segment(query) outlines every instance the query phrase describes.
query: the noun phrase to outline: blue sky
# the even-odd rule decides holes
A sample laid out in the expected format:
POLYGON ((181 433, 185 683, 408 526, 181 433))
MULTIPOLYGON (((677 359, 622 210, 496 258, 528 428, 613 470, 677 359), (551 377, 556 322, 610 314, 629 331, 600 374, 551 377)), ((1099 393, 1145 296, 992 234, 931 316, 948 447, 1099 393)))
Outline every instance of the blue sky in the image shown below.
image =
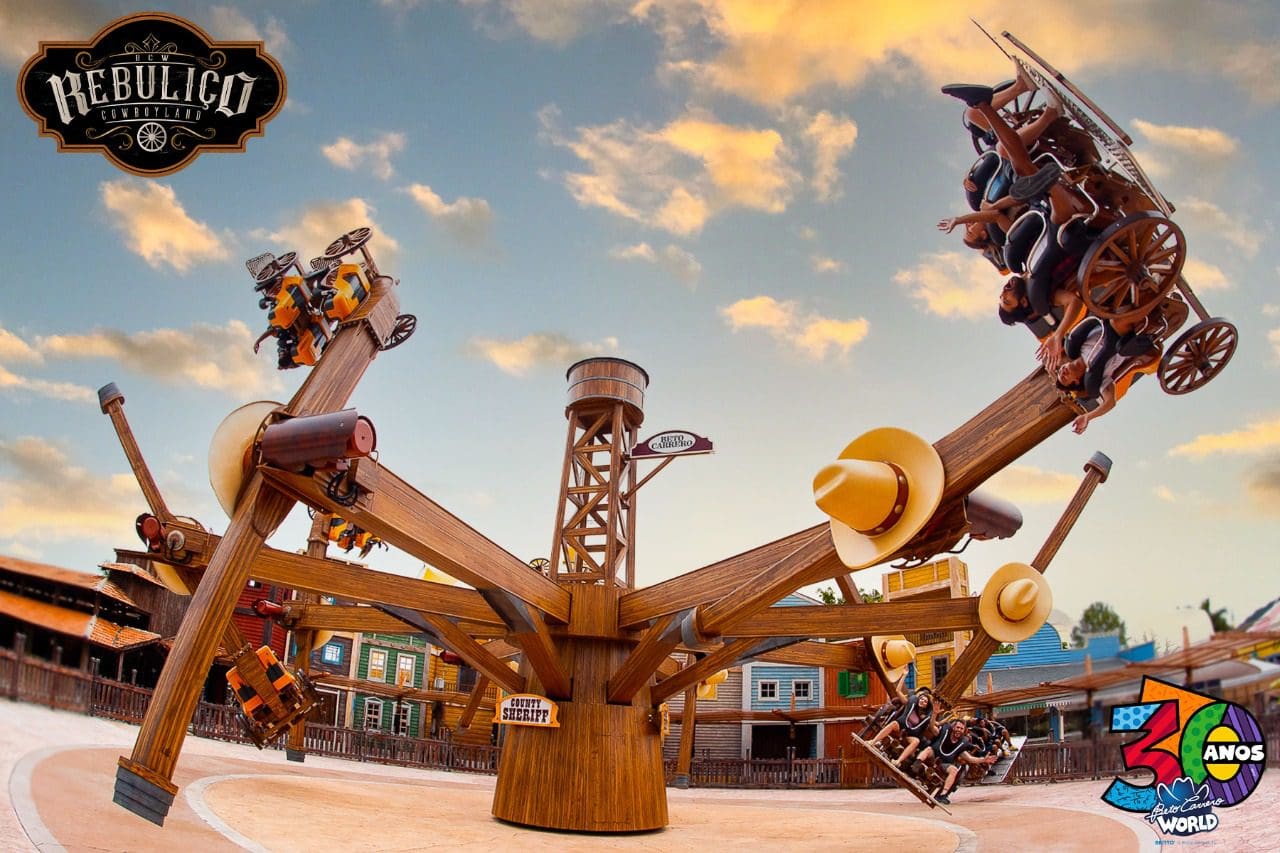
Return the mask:
MULTIPOLYGON (((266 250, 310 256, 348 228, 372 224, 379 264, 401 280, 401 304, 421 321, 415 338, 376 360, 352 402, 377 425, 382 461, 516 555, 545 556, 551 541, 564 430, 564 368, 586 354, 634 359, 652 375, 644 434, 679 427, 712 437, 718 453, 673 464, 639 494, 638 580, 644 586, 818 522, 810 478, 852 438, 874 426, 897 425, 935 441, 1031 371, 1035 341, 994 318, 999 279, 936 220, 964 209, 959 182, 972 157, 955 102, 937 93, 945 81, 1005 79, 1009 65, 967 19, 1015 32, 1063 70, 1134 135, 1136 154, 1174 205, 1190 246, 1186 275, 1211 312, 1239 325, 1241 348, 1224 374, 1189 397, 1168 397, 1147 380, 1080 438, 1064 430, 989 485, 1022 507, 1024 531, 1010 542, 976 545, 964 555, 979 582, 1004 561, 1032 558, 1096 449, 1116 465, 1049 572, 1058 608, 1076 616, 1093 600, 1109 600, 1133 628, 1207 596, 1239 618, 1280 593, 1272 572, 1280 537, 1280 305, 1276 243, 1280 11, 1271 3, 968 3, 838 3, 402 0, 377 3, 158 3, 222 39, 262 38, 287 73, 288 104, 242 154, 205 154, 182 172, 154 181, 128 176, 97 155, 56 153, 11 95, 0 103, 0 174, 6 222, 0 240, 9 271, 0 323, 0 552, 86 570, 134 541, 132 518, 145 507, 93 390, 111 380, 125 391, 128 415, 172 508, 219 530, 226 524, 208 486, 204 460, 212 430, 231 409, 254 399, 287 399, 303 376, 249 350, 265 323, 241 261, 266 250)), ((12 94, 18 70, 40 39, 81 39, 134 8, 116 2, 15 2, 0 9, 0 70, 12 94)), ((300 548, 307 522, 299 509, 272 544, 300 548)), ((419 566, 405 555, 376 553, 377 567, 412 574, 419 566)))

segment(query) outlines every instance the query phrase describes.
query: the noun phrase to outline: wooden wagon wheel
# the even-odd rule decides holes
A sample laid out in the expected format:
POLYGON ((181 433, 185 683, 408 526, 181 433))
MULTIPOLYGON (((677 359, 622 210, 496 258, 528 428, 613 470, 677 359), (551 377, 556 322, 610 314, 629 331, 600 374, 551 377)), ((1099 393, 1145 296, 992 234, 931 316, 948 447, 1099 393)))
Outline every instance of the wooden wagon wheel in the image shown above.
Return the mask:
POLYGON ((416 315, 403 314, 398 316, 395 325, 387 339, 378 347, 383 352, 399 345, 409 338, 416 330, 416 315))
POLYGON ((1212 318, 1196 324, 1180 337, 1166 353, 1160 363, 1158 374, 1164 392, 1174 395, 1186 394, 1201 387, 1217 375, 1231 359, 1237 347, 1238 335, 1236 327, 1230 322, 1220 318, 1212 318))
POLYGON ((372 236, 372 230, 368 227, 361 227, 348 232, 335 240, 325 250, 323 258, 328 261, 336 260, 359 249, 369 242, 372 236))
POLYGON ((1174 222, 1155 212, 1138 212, 1127 216, 1105 229, 1083 257, 1078 274, 1080 292, 1091 313, 1107 320, 1138 318, 1143 316, 1172 290, 1177 282, 1185 257, 1185 242, 1182 231, 1174 222))

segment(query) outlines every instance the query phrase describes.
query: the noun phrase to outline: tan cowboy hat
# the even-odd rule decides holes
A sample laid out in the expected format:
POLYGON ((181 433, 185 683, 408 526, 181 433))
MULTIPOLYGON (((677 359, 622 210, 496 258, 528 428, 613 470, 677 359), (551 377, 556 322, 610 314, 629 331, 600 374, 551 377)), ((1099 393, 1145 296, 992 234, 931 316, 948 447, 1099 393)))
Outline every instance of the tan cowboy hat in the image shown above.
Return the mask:
POLYGON ((216 429, 210 444, 208 466, 210 482, 218 502, 230 519, 233 514, 252 461, 250 457, 254 441, 262 424, 273 411, 280 408, 281 404, 269 401, 257 401, 240 407, 229 414, 216 429))
POLYGON ((982 627, 991 637, 1005 643, 1018 642, 1032 637, 1046 622, 1053 605, 1052 593, 1044 576, 1034 568, 1024 563, 1012 562, 997 569, 983 589, 979 602, 979 620, 982 627))
POLYGON ((932 445, 907 430, 887 427, 869 431, 853 441, 841 453, 838 460, 820 470, 813 480, 815 502, 831 519, 831 534, 841 561, 852 570, 878 564, 909 541, 933 515, 941 499, 945 478, 942 462, 932 445))
POLYGON ((869 651, 883 672, 886 680, 890 683, 896 683, 905 675, 908 668, 916 660, 916 647, 902 635, 892 635, 890 636, 873 636, 870 640, 869 651))

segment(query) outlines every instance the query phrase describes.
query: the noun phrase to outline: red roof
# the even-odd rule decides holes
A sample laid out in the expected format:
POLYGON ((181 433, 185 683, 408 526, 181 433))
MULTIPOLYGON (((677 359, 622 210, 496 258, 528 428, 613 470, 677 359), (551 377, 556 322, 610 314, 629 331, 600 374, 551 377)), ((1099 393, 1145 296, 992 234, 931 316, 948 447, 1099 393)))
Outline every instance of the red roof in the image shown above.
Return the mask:
POLYGON ((136 603, 117 585, 104 574, 92 574, 24 560, 9 556, 0 555, 0 570, 37 578, 96 592, 140 610, 136 603))
POLYGON ((0 590, 0 614, 62 634, 86 639, 93 644, 119 650, 131 648, 154 642, 159 639, 159 635, 145 630, 119 625, 104 618, 25 597, 0 590))

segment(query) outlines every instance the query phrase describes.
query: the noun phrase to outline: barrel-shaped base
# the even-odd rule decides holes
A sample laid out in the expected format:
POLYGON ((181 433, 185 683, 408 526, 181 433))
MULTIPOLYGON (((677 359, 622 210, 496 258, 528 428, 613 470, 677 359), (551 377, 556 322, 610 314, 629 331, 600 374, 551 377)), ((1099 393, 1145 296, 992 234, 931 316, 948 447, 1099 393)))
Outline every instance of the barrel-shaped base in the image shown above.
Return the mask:
POLYGON ((560 728, 507 726, 492 811, 500 820, 549 829, 594 832, 629 832, 662 829, 668 821, 660 731, 650 718, 647 687, 632 705, 606 704, 602 680, 588 686, 587 671, 616 665, 628 650, 626 645, 603 642, 573 642, 575 700, 558 702, 560 728))

